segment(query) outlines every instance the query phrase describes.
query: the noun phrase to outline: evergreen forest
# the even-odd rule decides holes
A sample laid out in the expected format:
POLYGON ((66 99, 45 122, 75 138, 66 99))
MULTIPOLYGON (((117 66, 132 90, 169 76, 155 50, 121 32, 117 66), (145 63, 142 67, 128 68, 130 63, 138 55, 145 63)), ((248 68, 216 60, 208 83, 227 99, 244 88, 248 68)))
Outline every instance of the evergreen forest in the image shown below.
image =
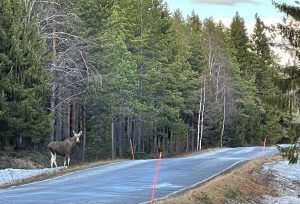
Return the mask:
POLYGON ((294 142, 298 136, 298 127, 294 115, 298 112, 300 76, 299 67, 299 40, 300 7, 273 2, 274 8, 285 14, 286 20, 269 28, 258 15, 252 17, 256 23, 253 31, 248 32, 242 14, 236 13, 229 27, 211 18, 202 19, 194 12, 187 16, 183 16, 180 10, 171 13, 163 0, 51 0, 0 0, 0 151, 32 151, 47 152, 47 144, 51 141, 60 141, 72 135, 73 130, 77 132, 83 131, 83 136, 76 152, 77 161, 89 161, 112 158, 131 158, 131 146, 136 158, 155 158, 160 151, 170 156, 185 152, 195 151, 216 147, 231 147, 261 145, 265 139, 268 145, 294 142), (275 48, 292 54, 294 61, 285 66, 280 63, 280 58, 273 53, 275 48), (275 35, 280 35, 285 43, 279 44, 274 41, 275 35))

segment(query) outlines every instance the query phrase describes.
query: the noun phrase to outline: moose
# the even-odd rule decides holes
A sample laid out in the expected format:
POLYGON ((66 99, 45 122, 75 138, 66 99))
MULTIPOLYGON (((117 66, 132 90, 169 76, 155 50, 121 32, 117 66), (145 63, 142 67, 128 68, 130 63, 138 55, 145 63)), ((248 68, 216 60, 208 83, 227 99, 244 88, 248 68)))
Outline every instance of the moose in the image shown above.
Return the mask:
POLYGON ((66 139, 63 141, 53 141, 48 144, 48 148, 51 154, 51 158, 50 162, 51 168, 53 168, 53 164, 57 167, 58 167, 56 161, 56 155, 63 157, 64 157, 64 168, 66 165, 66 158, 67 160, 67 166, 69 166, 70 160, 70 156, 74 151, 76 146, 77 145, 75 144, 80 142, 80 139, 79 139, 82 133, 82 131, 81 131, 78 133, 77 134, 74 130, 73 133, 73 137, 70 137, 66 139))

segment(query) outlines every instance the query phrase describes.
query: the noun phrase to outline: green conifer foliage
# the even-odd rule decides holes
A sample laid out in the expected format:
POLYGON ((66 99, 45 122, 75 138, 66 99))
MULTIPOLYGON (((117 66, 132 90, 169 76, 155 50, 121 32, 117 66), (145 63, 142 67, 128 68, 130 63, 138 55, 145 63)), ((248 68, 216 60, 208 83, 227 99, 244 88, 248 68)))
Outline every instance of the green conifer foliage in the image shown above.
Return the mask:
POLYGON ((253 33, 251 37, 252 45, 252 50, 255 56, 253 60, 252 69, 255 76, 256 86, 258 90, 260 95, 264 95, 276 91, 272 80, 276 77, 276 68, 277 66, 274 61, 274 57, 272 54, 269 44, 269 40, 266 35, 265 28, 264 24, 260 18, 256 15, 255 18, 256 22, 253 33))
POLYGON ((0 104, 5 104, 4 109, 1 109, 0 124, 0 137, 3 141, 5 146, 16 144, 22 145, 22 141, 26 139, 31 143, 36 144, 40 144, 46 141, 50 126, 51 118, 46 109, 46 98, 49 86, 49 76, 41 69, 49 62, 49 58, 45 54, 44 42, 40 37, 38 31, 37 23, 33 20, 25 26, 24 19, 26 15, 26 11, 24 1, 20 0, 14 1, 10 0, 6 0, 0 2, 0 68, 1 83, 0 87, 1 97, 0 104))
POLYGON ((236 57, 237 61, 239 64, 243 76, 251 75, 251 73, 249 69, 251 61, 249 50, 250 46, 249 43, 249 39, 247 33, 244 19, 238 14, 240 13, 236 13, 236 14, 233 18, 232 22, 230 26, 230 32, 231 42, 236 50, 236 57))
MULTIPOLYGON (((254 57, 252 61, 252 72, 255 77, 255 83, 258 95, 260 100, 264 98, 267 95, 274 95, 277 91, 273 82, 277 75, 277 69, 278 65, 275 63, 273 54, 272 54, 269 43, 270 40, 267 37, 265 32, 266 28, 262 20, 256 15, 255 17, 256 21, 253 33, 251 37, 251 45, 254 57)), ((262 139, 265 137, 270 141, 268 142, 277 143, 281 136, 281 126, 279 123, 280 114, 267 104, 258 103, 259 106, 262 106, 260 116, 258 119, 261 124, 261 135, 262 139)))
MULTIPOLYGON (((273 4, 282 12, 285 13, 288 18, 289 23, 281 23, 277 25, 278 30, 282 37, 288 41, 290 46, 289 48, 295 55, 295 61, 294 65, 290 65, 284 69, 284 76, 278 80, 276 84, 282 92, 278 97, 278 95, 272 98, 269 102, 282 110, 292 113, 299 111, 299 94, 300 80, 299 63, 298 63, 300 55, 299 52, 299 46, 300 42, 299 38, 300 34, 299 29, 300 13, 299 2, 296 1, 296 5, 289 5, 285 3, 278 3, 273 0, 273 4)), ((293 132, 292 136, 294 137, 295 145, 294 151, 290 151, 288 157, 291 163, 297 163, 300 152, 299 139, 299 124, 297 120, 291 122, 293 122, 291 133, 293 132)))
POLYGON ((257 96, 255 84, 255 80, 253 74, 252 66, 253 54, 249 51, 250 45, 249 39, 246 30, 244 19, 237 13, 232 22, 230 28, 229 42, 234 46, 232 52, 236 59, 235 67, 237 65, 239 70, 234 69, 234 65, 232 70, 233 78, 235 78, 234 83, 234 91, 236 99, 236 115, 233 119, 234 128, 231 128, 232 133, 231 137, 230 145, 235 146, 249 144, 258 144, 260 140, 260 123, 258 122, 260 113, 260 108, 257 103, 257 96))
POLYGON ((188 62, 191 66, 193 70, 198 72, 200 75, 203 71, 205 66, 206 60, 205 55, 203 49, 203 38, 201 20, 200 22, 199 16, 192 12, 191 16, 188 17, 187 22, 188 30, 189 30, 188 34, 189 38, 188 42, 190 47, 190 55, 188 59, 188 62))

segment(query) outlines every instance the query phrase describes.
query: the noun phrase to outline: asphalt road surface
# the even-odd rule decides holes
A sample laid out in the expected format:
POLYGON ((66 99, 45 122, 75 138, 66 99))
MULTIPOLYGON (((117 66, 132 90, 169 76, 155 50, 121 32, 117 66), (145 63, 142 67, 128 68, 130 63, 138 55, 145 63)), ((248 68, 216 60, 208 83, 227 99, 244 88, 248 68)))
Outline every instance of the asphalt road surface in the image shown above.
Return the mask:
MULTIPOLYGON (((115 204, 131 204, 146 203, 151 199, 153 182, 156 170, 157 160, 137 160, 133 161, 128 161, 97 167, 83 170, 59 177, 47 180, 0 190, 0 204, 25 204, 34 203, 38 204, 59 203, 77 203, 92 204, 97 203, 104 204, 108 203, 115 204)), ((233 167, 241 162, 265 156, 271 156, 279 152, 276 147, 268 147, 263 151, 262 147, 245 147, 243 148, 223 149, 211 152, 204 153, 185 158, 162 159, 160 165, 160 170, 155 192, 155 199, 164 198, 201 183, 233 167)))

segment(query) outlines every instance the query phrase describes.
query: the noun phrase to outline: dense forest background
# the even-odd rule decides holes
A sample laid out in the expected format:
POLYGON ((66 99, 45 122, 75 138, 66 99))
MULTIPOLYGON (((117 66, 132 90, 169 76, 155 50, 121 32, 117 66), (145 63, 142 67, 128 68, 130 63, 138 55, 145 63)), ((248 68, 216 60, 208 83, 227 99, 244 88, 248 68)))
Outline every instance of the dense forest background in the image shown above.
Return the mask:
POLYGON ((257 14, 254 18, 256 22, 252 35, 247 34, 245 23, 239 12, 234 16, 230 27, 226 27, 220 22, 216 23, 212 18, 200 20, 197 14, 193 12, 185 18, 178 10, 171 14, 163 0, 139 0, 135 1, 123 0, 52 0, 48 1, 32 0, 1 0, 0 5, 0 148, 5 151, 7 149, 45 151, 48 142, 62 139, 71 136, 72 131, 83 131, 83 137, 76 155, 77 160, 92 160, 118 157, 123 158, 130 158, 130 142, 134 149, 136 158, 154 157, 159 150, 171 155, 187 151, 200 150, 208 147, 258 145, 266 138, 268 144, 292 142, 297 133, 290 123, 292 118, 291 113, 297 112, 299 75, 298 70, 298 57, 299 33, 296 29, 300 18, 297 13, 299 8, 273 2, 275 7, 286 14, 286 21, 282 24, 267 28, 257 14), (271 45, 279 47, 295 54, 295 62, 284 68, 272 50, 271 45), (281 34, 286 43, 275 45, 268 33, 281 34))

